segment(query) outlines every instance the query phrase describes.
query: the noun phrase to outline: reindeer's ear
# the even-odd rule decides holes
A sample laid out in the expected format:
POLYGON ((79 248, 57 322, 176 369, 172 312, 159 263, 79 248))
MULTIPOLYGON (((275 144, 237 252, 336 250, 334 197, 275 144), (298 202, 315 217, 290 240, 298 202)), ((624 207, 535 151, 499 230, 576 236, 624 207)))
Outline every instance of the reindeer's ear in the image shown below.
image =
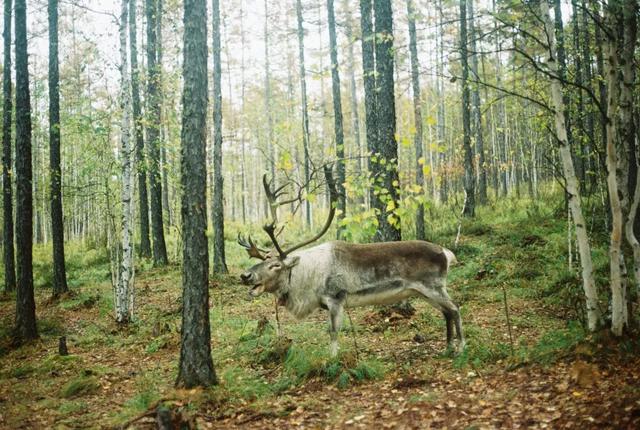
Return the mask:
POLYGON ((295 266, 299 263, 300 257, 298 256, 289 256, 284 259, 283 263, 287 268, 291 268, 295 266))

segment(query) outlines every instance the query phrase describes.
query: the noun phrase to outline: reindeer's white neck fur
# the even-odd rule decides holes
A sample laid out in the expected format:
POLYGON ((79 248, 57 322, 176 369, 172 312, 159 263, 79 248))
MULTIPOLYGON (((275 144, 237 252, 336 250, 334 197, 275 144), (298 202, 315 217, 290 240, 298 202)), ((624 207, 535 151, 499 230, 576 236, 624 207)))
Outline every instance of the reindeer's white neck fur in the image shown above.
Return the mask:
POLYGON ((281 296, 287 294, 286 308, 291 314, 300 319, 308 315, 319 307, 319 301, 314 300, 310 300, 324 285, 327 275, 331 272, 330 267, 333 256, 333 243, 329 242, 299 252, 295 252, 290 255, 300 257, 298 264, 292 268, 290 276, 285 274, 290 279, 286 279, 282 286, 276 294, 281 296))

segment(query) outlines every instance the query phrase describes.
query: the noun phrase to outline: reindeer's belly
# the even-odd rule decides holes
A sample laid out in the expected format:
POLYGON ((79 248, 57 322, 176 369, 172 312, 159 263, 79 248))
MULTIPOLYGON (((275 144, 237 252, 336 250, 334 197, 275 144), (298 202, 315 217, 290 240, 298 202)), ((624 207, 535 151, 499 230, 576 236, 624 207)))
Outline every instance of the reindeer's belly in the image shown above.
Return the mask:
POLYGON ((371 305, 382 305, 395 303, 418 295, 418 292, 408 287, 405 282, 398 280, 393 280, 376 285, 347 293, 345 307, 355 307, 371 305))

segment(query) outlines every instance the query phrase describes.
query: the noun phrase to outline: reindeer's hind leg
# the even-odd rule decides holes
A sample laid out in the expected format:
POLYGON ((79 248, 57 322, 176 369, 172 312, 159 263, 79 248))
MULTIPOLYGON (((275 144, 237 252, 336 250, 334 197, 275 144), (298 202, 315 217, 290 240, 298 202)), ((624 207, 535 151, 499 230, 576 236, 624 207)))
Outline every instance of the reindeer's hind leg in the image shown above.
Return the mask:
POLYGON ((461 352, 465 345, 465 341, 463 333, 460 315, 458 307, 452 301, 443 285, 437 285, 429 284, 429 286, 422 283, 414 283, 412 287, 426 298, 428 302, 443 313, 446 322, 447 330, 447 342, 449 347, 453 346, 453 327, 455 323, 457 341, 459 342, 458 349, 461 352))

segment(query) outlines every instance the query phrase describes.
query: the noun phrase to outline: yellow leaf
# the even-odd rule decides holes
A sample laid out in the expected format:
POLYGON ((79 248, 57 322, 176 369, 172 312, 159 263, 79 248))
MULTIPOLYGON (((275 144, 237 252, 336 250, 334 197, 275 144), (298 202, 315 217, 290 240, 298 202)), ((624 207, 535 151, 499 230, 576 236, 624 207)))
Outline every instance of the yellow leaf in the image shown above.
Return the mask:
POLYGON ((428 175, 430 172, 430 166, 426 165, 425 167, 424 165, 422 170, 424 175, 428 175))
POLYGON ((426 119, 427 124, 431 126, 435 126, 437 123, 437 122, 436 118, 432 116, 428 116, 426 119))
POLYGON ((387 212, 391 212, 392 211, 396 208, 394 200, 390 200, 387 204, 386 209, 387 212))
POLYGON ((397 219, 393 214, 389 214, 387 217, 387 221, 388 221, 390 225, 395 226, 396 226, 397 222, 397 219))
POLYGON ((425 159, 426 158, 422 157, 418 159, 418 164, 420 165, 424 165, 425 163, 425 159))

